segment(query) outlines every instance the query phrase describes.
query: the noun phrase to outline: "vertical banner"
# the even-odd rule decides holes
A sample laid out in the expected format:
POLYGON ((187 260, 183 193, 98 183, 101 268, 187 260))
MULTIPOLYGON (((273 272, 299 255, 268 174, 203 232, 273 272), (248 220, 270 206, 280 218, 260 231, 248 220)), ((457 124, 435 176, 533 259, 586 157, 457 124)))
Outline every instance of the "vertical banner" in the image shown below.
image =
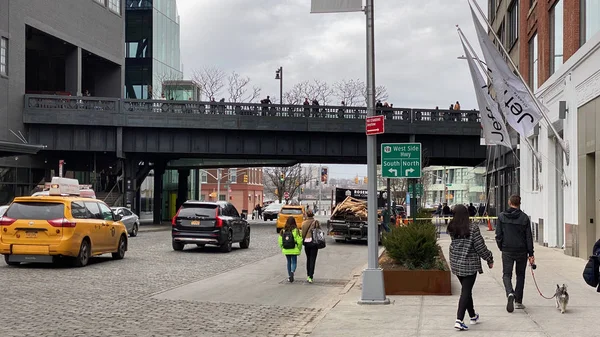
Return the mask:
POLYGON ((328 167, 322 167, 321 170, 321 183, 323 184, 327 184, 328 182, 328 167))
POLYGON ((362 4, 363 0, 311 0, 311 13, 327 13, 350 12, 357 12, 363 10, 362 4))

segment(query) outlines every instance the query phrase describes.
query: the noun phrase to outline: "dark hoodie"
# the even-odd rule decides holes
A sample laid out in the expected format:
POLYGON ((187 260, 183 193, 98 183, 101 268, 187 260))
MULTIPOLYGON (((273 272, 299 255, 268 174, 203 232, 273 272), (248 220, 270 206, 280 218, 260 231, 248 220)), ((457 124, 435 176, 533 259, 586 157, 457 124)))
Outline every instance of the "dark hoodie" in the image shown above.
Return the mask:
POLYGON ((528 216, 519 209, 511 208, 505 212, 502 212, 498 218, 498 223, 496 229, 496 239, 499 249, 504 252, 526 253, 530 256, 534 256, 533 241, 530 223, 528 216))

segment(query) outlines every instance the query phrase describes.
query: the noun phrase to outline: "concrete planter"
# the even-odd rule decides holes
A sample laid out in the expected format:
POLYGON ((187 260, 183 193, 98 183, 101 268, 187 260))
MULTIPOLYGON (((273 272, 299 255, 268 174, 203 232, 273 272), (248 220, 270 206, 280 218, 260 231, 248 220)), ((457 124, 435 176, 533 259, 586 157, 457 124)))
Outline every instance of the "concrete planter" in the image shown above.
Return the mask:
MULTIPOLYGON (((386 264, 382 265, 383 270, 385 291, 386 295, 452 295, 451 288, 451 272, 440 248, 440 256, 447 270, 409 270, 401 266, 395 267, 391 267, 386 264)), ((387 254, 384 250, 380 257, 380 263, 387 258, 387 254)))

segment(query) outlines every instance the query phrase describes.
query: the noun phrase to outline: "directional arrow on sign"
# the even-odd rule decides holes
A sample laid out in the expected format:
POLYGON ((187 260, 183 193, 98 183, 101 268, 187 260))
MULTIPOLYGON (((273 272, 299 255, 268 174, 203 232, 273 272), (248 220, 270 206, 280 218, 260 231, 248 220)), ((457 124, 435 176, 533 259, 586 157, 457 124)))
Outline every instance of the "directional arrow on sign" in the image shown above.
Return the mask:
POLYGON ((394 174, 394 176, 397 176, 398 171, 396 170, 398 169, 394 169, 392 168, 387 171, 394 174))
POLYGON ((410 174, 408 173, 413 173, 415 170, 412 168, 408 169, 406 169, 405 172, 405 176, 407 176, 410 174))

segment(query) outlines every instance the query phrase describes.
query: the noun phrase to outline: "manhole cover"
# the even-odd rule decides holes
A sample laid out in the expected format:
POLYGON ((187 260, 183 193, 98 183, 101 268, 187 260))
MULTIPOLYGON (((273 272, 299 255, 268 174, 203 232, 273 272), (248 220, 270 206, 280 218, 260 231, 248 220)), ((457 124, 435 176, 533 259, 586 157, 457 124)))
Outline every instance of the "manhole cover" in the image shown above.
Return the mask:
MULTIPOLYGON (((312 285, 320 286, 335 287, 344 287, 348 284, 349 280, 339 279, 314 279, 312 285)), ((294 283, 303 284, 309 284, 306 279, 299 279, 295 278, 294 283)), ((287 278, 283 280, 278 283, 281 284, 289 283, 287 279, 287 278)))

